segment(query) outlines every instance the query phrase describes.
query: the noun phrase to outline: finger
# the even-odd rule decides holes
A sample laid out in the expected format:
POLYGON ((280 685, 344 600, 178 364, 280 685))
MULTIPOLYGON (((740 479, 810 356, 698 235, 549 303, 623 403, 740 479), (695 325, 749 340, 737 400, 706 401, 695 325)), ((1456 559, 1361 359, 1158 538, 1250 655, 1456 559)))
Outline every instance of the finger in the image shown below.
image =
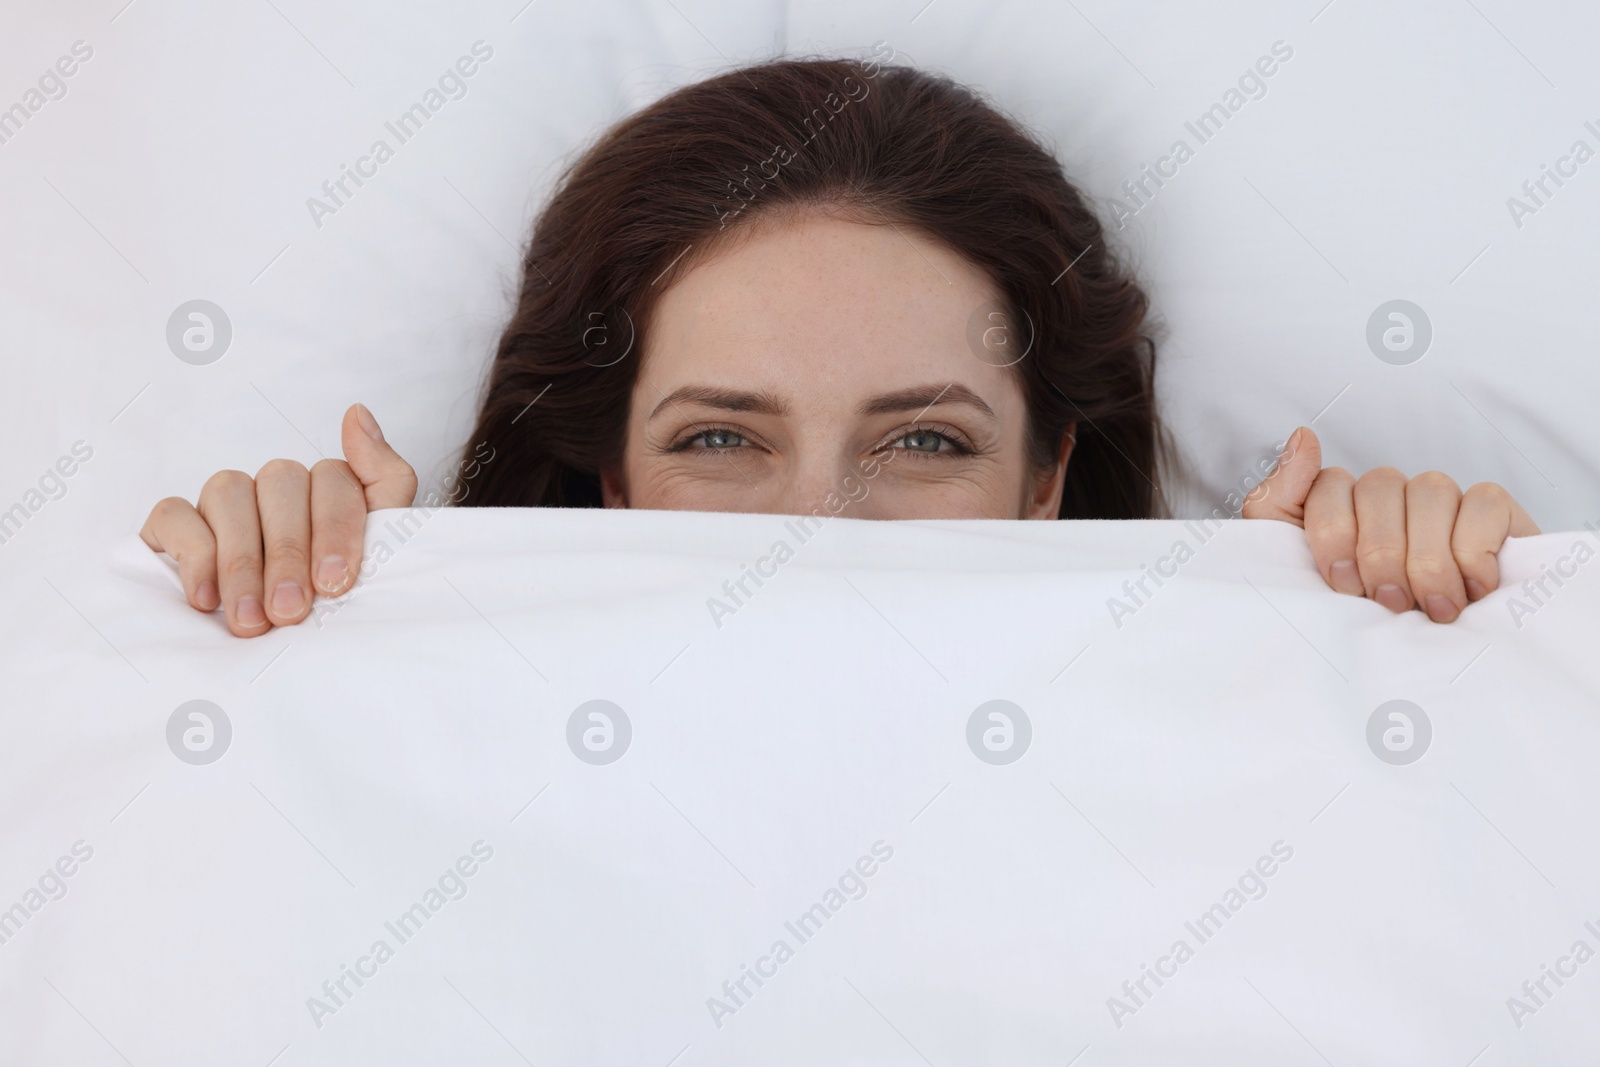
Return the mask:
POLYGON ((1368 471, 1357 480, 1353 489, 1357 526, 1356 561, 1366 595, 1396 613, 1409 610, 1413 602, 1406 574, 1405 477, 1391 466, 1368 471))
POLYGON ((1476 483, 1463 494, 1451 542, 1452 553, 1464 580, 1464 587, 1469 601, 1477 601, 1499 586, 1498 552, 1508 536, 1531 536, 1539 533, 1539 528, 1503 487, 1494 483, 1476 483))
POLYGON ((363 553, 367 507, 363 492, 357 486, 352 474, 342 461, 324 459, 311 468, 311 557, 315 562, 314 578, 318 590, 330 596, 342 594, 353 582, 363 553))
POLYGON ((197 508, 216 538, 219 593, 230 631, 240 637, 259 636, 270 628, 262 604, 262 546, 254 482, 248 475, 236 470, 226 470, 213 475, 202 488, 197 508))
POLYGON ((269 618, 276 626, 296 623, 305 617, 311 605, 310 568, 310 475, 304 466, 292 460, 276 459, 263 466, 255 478, 257 504, 264 550, 263 584, 269 618))
POLYGON ((1319 473, 1306 500, 1304 521, 1308 542, 1319 570, 1329 586, 1342 593, 1357 596, 1366 596, 1356 561, 1357 526, 1353 492, 1356 478, 1343 468, 1326 468, 1319 473))
POLYGON ((1406 524, 1406 572, 1413 597, 1433 621, 1443 623, 1453 622, 1468 603, 1462 576, 1452 552, 1452 538, 1462 497, 1461 491, 1454 480, 1435 470, 1419 475, 1407 482, 1405 490, 1406 524))
POLYGON ((190 502, 180 497, 167 497, 156 504, 139 534, 152 550, 166 553, 178 562, 180 577, 188 603, 197 610, 209 613, 220 604, 216 573, 216 541, 211 529, 190 502))
POLYGON ((349 468, 363 488, 367 511, 395 507, 408 507, 413 501, 417 487, 417 478, 411 465, 404 461, 385 440, 378 424, 363 404, 354 404, 346 411, 342 424, 342 445, 349 468))
POLYGON ((1241 514, 1245 519, 1275 519, 1303 525, 1305 503, 1322 463, 1320 444, 1314 432, 1302 425, 1291 434, 1272 472, 1247 495, 1241 514))

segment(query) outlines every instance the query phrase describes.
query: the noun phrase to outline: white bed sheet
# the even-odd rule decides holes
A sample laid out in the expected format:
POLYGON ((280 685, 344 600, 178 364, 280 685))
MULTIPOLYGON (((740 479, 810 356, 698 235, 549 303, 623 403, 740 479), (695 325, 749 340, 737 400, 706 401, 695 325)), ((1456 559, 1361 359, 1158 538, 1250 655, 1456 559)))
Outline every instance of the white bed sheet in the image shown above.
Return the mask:
POLYGON ((8 584, 8 733, 0 754, 0 909, 44 891, 0 947, 0 1062, 101 1064, 746 1063, 1569 1063, 1600 1043, 1600 963, 1570 958, 1575 941, 1600 949, 1600 862, 1591 846, 1600 790, 1600 669, 1593 643, 1600 588, 1592 530, 1511 541, 1503 588, 1446 627, 1325 589, 1298 530, 1283 524, 884 522, 831 518, 806 539, 783 517, 686 513, 393 509, 369 517, 367 578, 304 625, 241 641, 182 603, 171 562, 129 535, 93 565, 8 584), (623 708, 631 735, 614 762, 582 758, 569 721, 594 699, 623 708), (969 720, 991 700, 1014 703, 1009 764, 982 759, 969 720), (1409 764, 1368 739, 1373 712, 1395 699, 1415 705, 1409 764), (212 701, 210 744, 183 708, 212 701), (747 565, 769 575, 732 600, 747 565), (1538 601, 1520 585, 1555 571, 1538 601), (1541 967, 1573 971, 1557 988, 1541 967), (787 927, 817 904, 814 926, 787 927), (1521 986, 1544 979, 1537 1005, 1521 986))

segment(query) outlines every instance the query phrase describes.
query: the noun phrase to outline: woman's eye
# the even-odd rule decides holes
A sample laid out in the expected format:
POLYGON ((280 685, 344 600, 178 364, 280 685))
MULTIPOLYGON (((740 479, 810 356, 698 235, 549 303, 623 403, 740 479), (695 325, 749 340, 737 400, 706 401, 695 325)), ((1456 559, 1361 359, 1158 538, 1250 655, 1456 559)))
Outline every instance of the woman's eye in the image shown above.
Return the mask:
POLYGON ((683 447, 688 448, 723 449, 736 447, 745 442, 742 436, 730 430, 716 429, 709 429, 696 434, 686 440, 683 447))
POLYGON ((945 435, 928 430, 917 430, 904 435, 893 443, 909 451, 929 454, 934 453, 956 451, 955 443, 945 435))

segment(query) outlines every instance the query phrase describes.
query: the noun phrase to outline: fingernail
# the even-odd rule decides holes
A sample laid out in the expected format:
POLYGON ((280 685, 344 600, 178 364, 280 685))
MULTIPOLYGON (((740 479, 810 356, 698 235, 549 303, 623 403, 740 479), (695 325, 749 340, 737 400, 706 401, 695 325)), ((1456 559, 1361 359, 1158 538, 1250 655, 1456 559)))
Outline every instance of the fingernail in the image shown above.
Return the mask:
POLYGON ((317 585, 325 592, 331 594, 337 593, 344 584, 347 572, 346 562, 343 557, 335 555, 327 557, 320 563, 317 574, 317 585))
POLYGON ((235 620, 237 624, 249 628, 254 628, 265 625, 267 621, 260 603, 256 598, 247 594, 238 601, 235 611, 235 620))
POLYGON ((365 432, 375 441, 380 442, 384 440, 380 427, 370 412, 364 405, 358 403, 356 407, 358 420, 365 432))
POLYGON ((203 610, 212 611, 218 606, 219 596, 216 584, 208 578, 200 584, 196 591, 196 602, 203 610))
POLYGON ((1471 578, 1466 578, 1465 583, 1466 591, 1470 600, 1476 601, 1487 595, 1488 591, 1482 583, 1475 579, 1471 578))
POLYGON ((1364 589, 1355 560, 1345 559, 1334 562, 1330 567, 1330 574, 1334 588, 1341 593, 1359 596, 1364 595, 1364 589))
POLYGON ((1448 623, 1454 621, 1458 617, 1459 612, 1454 604, 1444 595, 1435 593, 1428 595, 1425 599, 1425 608, 1427 613, 1432 620, 1439 623, 1448 623))
POLYGON ((272 600, 275 613, 282 617, 290 617, 298 613, 304 603, 304 593, 299 584, 291 580, 283 580, 275 589, 272 600))
POLYGON ((1387 583, 1378 587, 1375 592, 1375 599, 1384 607, 1395 613, 1401 613, 1407 610, 1409 606, 1408 599, 1403 591, 1397 584, 1387 583))

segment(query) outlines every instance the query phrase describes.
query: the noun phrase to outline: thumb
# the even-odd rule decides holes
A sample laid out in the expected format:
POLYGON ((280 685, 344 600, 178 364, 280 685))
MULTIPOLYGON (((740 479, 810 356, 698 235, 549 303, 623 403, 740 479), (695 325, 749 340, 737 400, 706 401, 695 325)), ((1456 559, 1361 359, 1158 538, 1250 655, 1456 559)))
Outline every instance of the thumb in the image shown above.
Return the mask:
POLYGON ((345 412, 341 428, 342 448, 350 468, 363 487, 368 510, 409 506, 413 501, 417 487, 417 479, 413 468, 397 454, 385 440, 377 421, 363 404, 356 403, 345 412))
POLYGON ((1314 481, 1321 470, 1322 459, 1319 439, 1311 429, 1301 426, 1291 434, 1272 472, 1247 495, 1241 516, 1248 519, 1273 519, 1289 522, 1303 527, 1305 504, 1314 481))

